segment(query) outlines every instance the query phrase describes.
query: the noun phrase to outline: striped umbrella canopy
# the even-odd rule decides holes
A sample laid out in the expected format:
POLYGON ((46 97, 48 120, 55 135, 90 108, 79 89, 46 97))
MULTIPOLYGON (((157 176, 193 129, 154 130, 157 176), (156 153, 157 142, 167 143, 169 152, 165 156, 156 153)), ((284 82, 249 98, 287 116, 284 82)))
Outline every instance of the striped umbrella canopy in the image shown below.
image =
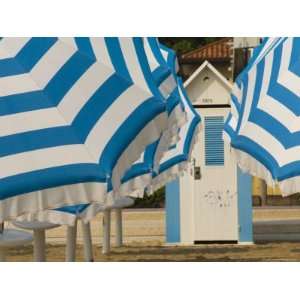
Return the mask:
MULTIPOLYGON (((160 138, 155 145, 151 146, 150 148, 155 149, 155 153, 152 168, 157 171, 159 162, 164 152, 167 151, 170 145, 178 140, 178 130, 186 121, 186 116, 178 90, 177 83, 177 79, 178 65, 175 51, 172 50, 159 43, 157 38, 150 37, 144 39, 146 53, 150 66, 155 66, 152 69, 152 74, 160 88, 161 92, 165 95, 167 105, 168 119, 168 130, 165 130, 160 138), (160 69, 166 69, 168 72, 157 71, 160 69), (160 75, 164 73, 164 77, 160 75)), ((142 156, 140 160, 144 160, 142 156)))
POLYGON ((197 139, 201 119, 199 115, 194 108, 187 94, 180 77, 177 78, 178 87, 178 91, 182 101, 187 117, 187 122, 180 128, 178 132, 179 136, 179 140, 170 147, 164 154, 159 164, 159 168, 157 171, 153 170, 151 184, 148 188, 148 191, 151 193, 163 186, 167 183, 175 179, 184 172, 187 168, 191 158, 191 154, 194 146, 197 139))
MULTIPOLYGON (((125 196, 137 192, 143 195, 145 187, 151 183, 153 170, 160 160, 163 154, 168 148, 173 140, 178 140, 178 130, 186 121, 186 115, 178 88, 176 72, 174 61, 176 56, 174 51, 161 46, 156 38, 149 37, 143 39, 144 47, 148 62, 154 82, 164 97, 166 104, 166 108, 168 115, 168 124, 167 128, 162 134, 158 140, 148 146, 141 156, 124 175, 121 182, 120 195, 125 196), (172 59, 167 59, 172 55, 172 59), (173 63, 168 65, 168 61, 173 63)), ((29 221, 35 220, 51 222, 62 224, 74 225, 77 216, 88 221, 100 211, 106 208, 113 207, 117 201, 122 201, 117 198, 108 203, 98 202, 91 205, 86 204, 78 205, 71 205, 52 210, 47 210, 41 211, 35 214, 25 214, 17 219, 29 221)), ((109 185, 107 190, 112 191, 112 185, 109 185)))
POLYGON ((159 138, 167 124, 166 104, 153 79, 141 38, 3 38, 0 42, 0 150, 1 169, 0 180, 0 221, 13 218, 19 215, 62 206, 104 200, 107 194, 108 186, 118 189, 122 175, 140 155, 146 146, 159 138))
MULTIPOLYGON (((136 195, 143 195, 144 191, 147 186, 151 185, 153 172, 158 172, 159 164, 164 154, 169 148, 173 144, 179 140, 179 129, 187 122, 187 118, 183 100, 180 91, 180 87, 178 82, 177 73, 178 69, 175 67, 178 65, 175 51, 160 44, 156 38, 146 38, 147 42, 151 45, 151 52, 146 47, 146 53, 151 66, 153 63, 152 55, 156 56, 161 66, 167 66, 170 75, 165 80, 168 84, 161 84, 163 89, 168 85, 171 87, 163 92, 167 95, 168 128, 157 141, 147 147, 145 151, 141 156, 139 160, 127 171, 122 179, 122 184, 121 188, 124 194, 129 194, 130 191, 134 190, 136 195)), ((153 69, 153 76, 157 79, 156 75, 157 73, 156 69, 153 69)))
POLYGON ((265 180, 270 186, 278 183, 283 195, 289 195, 300 191, 300 133, 299 120, 300 112, 299 108, 300 94, 300 62, 299 58, 300 38, 266 38, 259 47, 255 50, 253 58, 247 67, 237 79, 235 98, 232 98, 233 109, 225 125, 224 135, 230 142, 235 151, 238 163, 242 170, 246 171, 265 180))

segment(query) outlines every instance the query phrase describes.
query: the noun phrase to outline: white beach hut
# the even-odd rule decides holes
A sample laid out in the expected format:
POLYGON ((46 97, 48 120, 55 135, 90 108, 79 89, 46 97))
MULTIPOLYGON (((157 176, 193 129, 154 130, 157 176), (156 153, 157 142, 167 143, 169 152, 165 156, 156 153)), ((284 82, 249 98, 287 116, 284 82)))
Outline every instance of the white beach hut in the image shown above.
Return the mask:
POLYGON ((204 128, 199 133, 198 140, 193 151, 189 171, 182 177, 168 185, 166 189, 166 203, 167 225, 166 234, 168 243, 175 243, 191 244, 213 242, 252 242, 251 180, 249 176, 240 173, 230 148, 227 144, 224 144, 222 136, 223 126, 230 109, 230 93, 232 86, 230 82, 215 68, 206 60, 189 78, 185 83, 186 90, 195 108, 201 113, 204 128))

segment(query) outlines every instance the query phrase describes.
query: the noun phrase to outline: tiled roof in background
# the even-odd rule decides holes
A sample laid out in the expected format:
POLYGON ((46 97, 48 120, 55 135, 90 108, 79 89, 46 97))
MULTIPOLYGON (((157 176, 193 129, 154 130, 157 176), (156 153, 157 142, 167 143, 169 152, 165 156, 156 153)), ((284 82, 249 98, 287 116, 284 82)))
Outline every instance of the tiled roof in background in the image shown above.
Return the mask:
POLYGON ((181 55, 180 60, 183 63, 203 61, 207 60, 212 61, 228 61, 232 58, 233 52, 233 38, 231 37, 227 37, 201 47, 185 54, 181 55))

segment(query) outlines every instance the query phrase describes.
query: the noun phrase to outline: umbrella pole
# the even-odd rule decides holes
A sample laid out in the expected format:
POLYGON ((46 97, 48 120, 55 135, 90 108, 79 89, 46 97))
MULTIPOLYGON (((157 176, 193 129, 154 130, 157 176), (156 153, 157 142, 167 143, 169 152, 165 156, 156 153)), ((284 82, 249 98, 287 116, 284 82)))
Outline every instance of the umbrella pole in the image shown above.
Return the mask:
POLYGON ((93 262, 94 260, 93 255, 92 240, 91 233, 91 229, 90 222, 86 223, 85 224, 82 220, 82 229, 83 241, 84 253, 85 261, 88 262, 93 262))
POLYGON ((260 180, 260 192, 261 202, 261 206, 266 206, 267 204, 267 185, 265 181, 261 179, 260 180))
MULTIPOLYGON (((5 262, 6 260, 6 251, 5 247, 0 247, 0 262, 5 262)), ((0 223, 0 234, 3 234, 4 228, 4 222, 0 223)))
POLYGON ((76 259, 76 246, 77 228, 77 218, 74 225, 75 226, 67 226, 67 232, 66 251, 66 258, 65 258, 67 262, 74 262, 76 259))
POLYGON ((103 211, 103 240, 102 253, 104 254, 108 254, 110 251, 110 236, 111 218, 111 210, 109 209, 103 211))
POLYGON ((45 262, 46 260, 46 253, 45 233, 45 229, 35 229, 33 230, 34 240, 34 261, 37 262, 45 262))
POLYGON ((5 262, 6 260, 6 251, 4 247, 1 247, 0 250, 0 262, 5 262))
POLYGON ((122 223, 122 208, 117 208, 115 209, 116 223, 116 247, 121 247, 123 244, 123 232, 122 223))

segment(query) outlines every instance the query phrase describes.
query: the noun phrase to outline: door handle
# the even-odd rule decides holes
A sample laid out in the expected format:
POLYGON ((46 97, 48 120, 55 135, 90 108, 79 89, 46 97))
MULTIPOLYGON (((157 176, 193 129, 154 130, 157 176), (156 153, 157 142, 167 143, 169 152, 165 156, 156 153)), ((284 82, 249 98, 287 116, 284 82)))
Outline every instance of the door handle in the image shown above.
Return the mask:
POLYGON ((194 166, 194 179, 196 180, 200 180, 201 178, 201 170, 200 166, 194 166))

